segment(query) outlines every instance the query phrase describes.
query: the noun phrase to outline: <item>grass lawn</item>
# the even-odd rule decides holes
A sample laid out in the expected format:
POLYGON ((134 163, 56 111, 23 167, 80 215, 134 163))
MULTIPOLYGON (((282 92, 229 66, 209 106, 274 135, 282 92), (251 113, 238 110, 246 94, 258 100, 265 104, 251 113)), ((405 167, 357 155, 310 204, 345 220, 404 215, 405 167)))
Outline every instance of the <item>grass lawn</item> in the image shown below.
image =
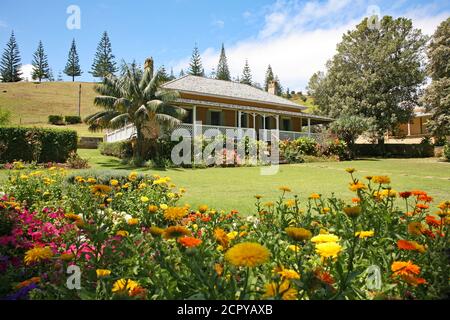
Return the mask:
MULTIPOLYGON (((263 201, 273 201, 280 194, 278 187, 284 185, 292 188, 294 194, 298 194, 303 201, 313 192, 321 193, 325 196, 329 196, 334 192, 337 196, 350 201, 354 193, 348 190, 349 175, 344 168, 353 167, 358 170, 357 175, 361 177, 368 175, 387 175, 391 177, 393 190, 402 191, 416 189, 421 189, 426 191, 435 198, 435 202, 450 199, 450 163, 440 162, 436 159, 368 159, 348 162, 327 162, 280 166, 278 174, 271 176, 260 176, 260 168, 255 167, 235 168, 182 169, 156 170, 140 169, 136 171, 154 173, 164 176, 170 176, 176 185, 187 189, 187 193, 183 201, 195 206, 202 204, 207 204, 212 207, 225 210, 236 209, 245 214, 254 212, 254 195, 259 194, 264 196, 263 201)), ((121 164, 120 160, 112 157, 102 156, 98 150, 78 150, 81 156, 90 160, 93 169, 114 169, 133 170, 133 168, 121 164)))
MULTIPOLYGON (((102 133, 90 133, 85 124, 63 126, 59 127, 48 124, 48 115, 78 115, 78 102, 79 82, 46 82, 42 83, 20 82, 18 83, 0 83, 0 108, 8 110, 12 112, 11 122, 15 125, 72 129, 76 130, 79 136, 102 136, 102 133)), ((94 91, 94 83, 81 83, 82 87, 81 110, 81 114, 82 118, 99 110, 93 103, 96 94, 94 91)))

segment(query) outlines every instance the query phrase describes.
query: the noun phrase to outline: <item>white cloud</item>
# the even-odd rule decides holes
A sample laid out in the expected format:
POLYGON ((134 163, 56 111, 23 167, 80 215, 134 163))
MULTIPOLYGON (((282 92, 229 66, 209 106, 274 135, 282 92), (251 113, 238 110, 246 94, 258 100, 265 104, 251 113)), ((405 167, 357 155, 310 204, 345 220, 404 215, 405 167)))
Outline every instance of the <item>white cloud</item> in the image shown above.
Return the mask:
POLYGON ((218 19, 214 19, 214 22, 213 20, 212 25, 216 27, 221 29, 224 28, 225 24, 226 23, 222 20, 218 19))
MULTIPOLYGON (((347 30, 352 29, 363 19, 366 14, 368 5, 365 1, 329 0, 324 2, 312 1, 301 3, 295 0, 287 2, 288 1, 279 0, 266 12, 264 18, 265 23, 256 36, 236 43, 226 48, 230 68, 233 78, 241 74, 245 59, 248 59, 252 72, 254 81, 262 83, 268 64, 271 64, 274 71, 279 77, 284 88, 288 87, 292 90, 303 90, 306 86, 311 75, 318 70, 325 70, 325 64, 334 55, 337 43, 341 41, 342 36, 347 30)), ((405 16, 412 19, 414 26, 422 29, 425 34, 432 34, 439 23, 449 16, 449 12, 441 12, 435 15, 436 9, 431 6, 417 7, 407 12, 397 13, 397 8, 391 9, 387 7, 386 12, 381 8, 381 15, 389 14, 396 16, 405 16)), ((207 48, 202 54, 203 65, 207 73, 216 68, 219 57, 219 49, 213 48, 207 48)), ((174 63, 175 69, 187 68, 189 61, 189 56, 174 63)), ((249 13, 244 13, 244 17, 249 16, 249 13)))
POLYGON ((22 79, 23 77, 24 81, 34 81, 32 80, 32 76, 33 66, 30 64, 24 64, 26 65, 22 65, 21 69, 22 75, 22 79))

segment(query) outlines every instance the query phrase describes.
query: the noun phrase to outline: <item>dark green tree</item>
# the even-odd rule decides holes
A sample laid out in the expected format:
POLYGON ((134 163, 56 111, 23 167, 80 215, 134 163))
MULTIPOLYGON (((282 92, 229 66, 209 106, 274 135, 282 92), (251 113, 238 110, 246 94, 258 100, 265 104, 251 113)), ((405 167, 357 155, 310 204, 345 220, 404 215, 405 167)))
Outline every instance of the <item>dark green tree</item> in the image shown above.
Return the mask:
POLYGON ((75 77, 80 76, 81 76, 82 73, 81 68, 79 62, 79 58, 76 47, 75 39, 73 39, 70 51, 69 52, 68 59, 64 72, 67 76, 72 77, 72 81, 74 82, 75 81, 75 77))
POLYGON ((399 124, 408 122, 412 115, 413 109, 418 101, 421 86, 425 81, 424 60, 424 51, 427 39, 419 29, 414 29, 411 20, 404 18, 394 19, 388 15, 380 19, 380 28, 371 28, 366 17, 355 29, 347 32, 337 47, 337 53, 327 65, 327 74, 322 80, 320 76, 310 82, 309 91, 314 94, 315 102, 322 113, 334 118, 345 116, 355 115, 374 120, 375 135, 380 143, 384 144, 384 136, 387 131, 395 131, 399 124), (321 98, 317 98, 319 92, 321 98), (314 85, 320 83, 319 87, 314 85))
POLYGON ((267 91, 268 91, 269 87, 269 85, 274 79, 274 74, 271 65, 269 65, 267 70, 266 72, 264 86, 264 90, 267 91))
POLYGON ((162 65, 158 71, 159 73, 159 78, 162 84, 163 83, 170 81, 170 77, 166 70, 166 69, 164 65, 162 65))
POLYGON ((251 70, 248 63, 248 60, 246 60, 243 71, 242 76, 240 80, 240 83, 250 85, 252 85, 252 77, 251 70))
POLYGON ((53 82, 55 81, 54 74, 52 68, 49 68, 48 81, 53 82))
POLYGON ((51 75, 50 74, 50 68, 48 63, 48 59, 46 53, 45 53, 42 41, 39 41, 39 44, 37 49, 33 55, 33 59, 32 64, 33 68, 32 73, 32 78, 33 80, 37 80, 40 82, 44 79, 49 79, 51 75))
POLYGON ((429 62, 427 70, 429 76, 432 80, 431 84, 426 88, 423 100, 428 110, 432 115, 427 124, 428 129, 435 137, 442 138, 446 136, 450 136, 450 17, 439 25, 432 38, 428 48, 428 56, 429 62))
POLYGON ((111 43, 108 35, 106 31, 103 34, 101 39, 97 47, 97 51, 94 60, 90 73, 95 77, 102 78, 110 74, 115 74, 117 71, 116 62, 114 61, 115 57, 112 53, 111 43))
POLYGON ((1 59, 0 64, 0 75, 2 82, 17 82, 22 80, 21 75, 22 77, 21 66, 21 61, 19 49, 15 37, 14 32, 12 32, 1 59))
POLYGON ((186 76, 185 75, 185 73, 183 69, 182 68, 179 74, 179 78, 186 76))
POLYGON ((229 69, 226 55, 225 51, 224 44, 222 44, 221 52, 219 61, 216 72, 216 79, 220 80, 231 81, 231 77, 229 69))
POLYGON ((275 74, 274 81, 276 85, 275 90, 275 94, 278 96, 282 96, 283 94, 283 86, 282 86, 278 76, 276 75, 275 74))
MULTIPOLYGON (((202 65, 200 53, 196 43, 194 48, 189 66, 188 73, 188 74, 196 76, 200 76, 203 77, 204 75, 204 70, 202 65)), ((184 75, 184 71, 182 69, 182 71, 184 75)))
POLYGON ((171 68, 170 76, 169 77, 169 81, 175 80, 176 78, 174 74, 173 68, 171 68))

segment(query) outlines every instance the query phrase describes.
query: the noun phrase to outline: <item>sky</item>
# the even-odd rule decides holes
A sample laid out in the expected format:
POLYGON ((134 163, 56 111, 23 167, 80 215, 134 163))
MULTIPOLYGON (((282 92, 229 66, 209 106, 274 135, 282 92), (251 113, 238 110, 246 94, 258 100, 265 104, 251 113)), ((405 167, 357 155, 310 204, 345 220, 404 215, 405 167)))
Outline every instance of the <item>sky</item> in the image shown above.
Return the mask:
MULTIPOLYGON (((41 39, 56 77, 64 68, 72 39, 76 40, 83 75, 76 80, 83 81, 93 81, 90 71, 97 45, 103 31, 107 31, 111 39, 113 52, 118 63, 122 61, 143 63, 147 57, 152 56, 157 66, 163 65, 169 70, 173 68, 175 75, 187 68, 194 45, 198 45, 206 72, 210 73, 217 65, 222 42, 225 46, 232 77, 240 76, 246 59, 248 59, 254 80, 262 84, 267 67, 270 63, 282 86, 291 90, 304 90, 312 74, 320 70, 324 71, 326 62, 334 56, 336 45, 346 31, 355 27, 363 18, 377 11, 379 15, 403 16, 412 19, 414 26, 430 36, 439 24, 450 16, 450 1, 442 0, 391 1, 337 0, 308 1, 288 0, 135 0, 131 1, 119 0, 39 0, 0 0, 0 49, 2 53, 13 29, 21 52, 24 75, 30 74, 32 55, 41 39), (80 14, 78 19, 71 7, 75 5, 80 14)), ((70 78, 64 75, 63 79, 68 82, 70 78)))

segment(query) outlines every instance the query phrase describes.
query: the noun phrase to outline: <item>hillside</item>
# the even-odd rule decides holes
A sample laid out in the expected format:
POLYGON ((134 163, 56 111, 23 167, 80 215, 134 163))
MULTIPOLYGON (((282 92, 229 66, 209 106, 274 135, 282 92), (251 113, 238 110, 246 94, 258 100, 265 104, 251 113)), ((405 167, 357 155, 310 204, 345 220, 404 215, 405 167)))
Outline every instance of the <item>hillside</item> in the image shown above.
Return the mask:
MULTIPOLYGON (((49 127, 55 127, 48 124, 47 122, 49 114, 64 115, 78 115, 78 98, 79 82, 47 82, 43 83, 22 82, 18 83, 0 83, 0 108, 11 111, 12 115, 11 120, 12 124, 19 124, 28 126, 49 127)), ((81 118, 100 110, 92 104, 96 94, 94 91, 94 83, 81 83, 82 88, 81 105, 81 118)), ((63 128, 74 129, 78 131, 80 136, 102 136, 102 133, 90 133, 87 129, 87 125, 81 124, 79 125, 64 126, 63 128)))
POLYGON ((314 104, 314 101, 312 97, 308 96, 306 101, 303 101, 300 95, 295 94, 289 99, 292 101, 301 105, 308 107, 308 109, 304 112, 310 113, 318 107, 314 104))

